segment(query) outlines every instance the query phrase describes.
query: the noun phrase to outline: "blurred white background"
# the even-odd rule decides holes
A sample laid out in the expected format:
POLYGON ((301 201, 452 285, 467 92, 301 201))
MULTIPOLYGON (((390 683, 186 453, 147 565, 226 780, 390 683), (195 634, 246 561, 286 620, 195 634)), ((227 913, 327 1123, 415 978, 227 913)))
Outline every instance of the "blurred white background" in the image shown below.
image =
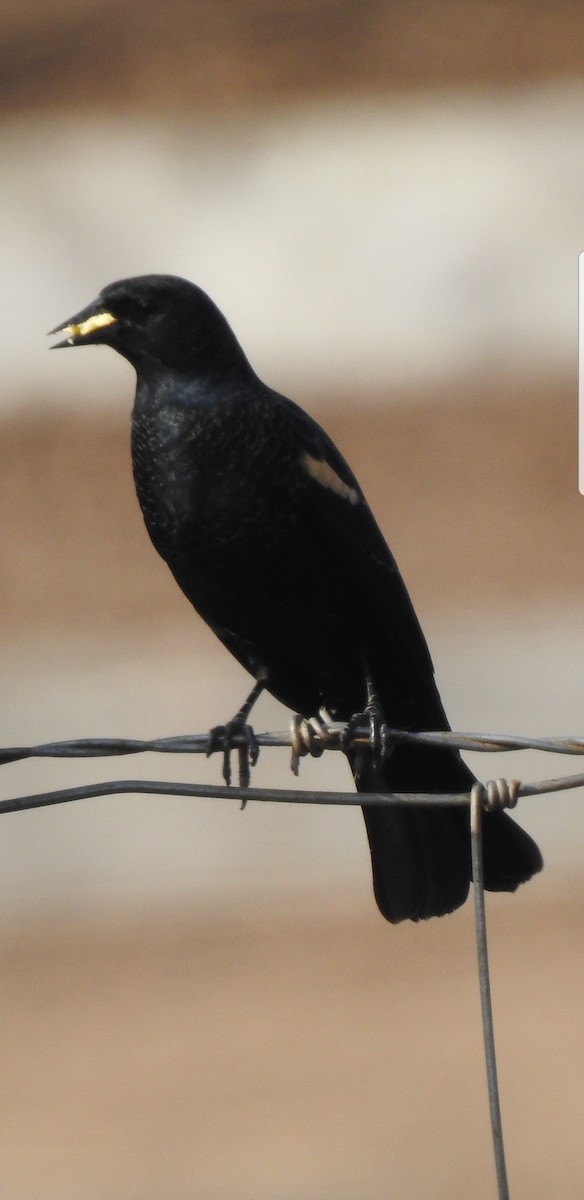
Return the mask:
POLYGON ((565 371, 576 355, 576 260, 582 245, 584 85, 572 81, 519 88, 444 91, 255 109, 211 121, 195 114, 175 120, 133 116, 124 121, 94 112, 73 117, 23 116, 0 129, 4 177, 0 197, 5 303, 1 333, 2 405, 12 408, 39 394, 63 403, 117 403, 128 370, 104 352, 88 361, 47 361, 43 339, 45 328, 80 308, 112 279, 155 271, 185 275, 200 283, 226 312, 261 373, 292 391, 350 389, 359 404, 372 388, 380 393, 421 386, 426 390, 480 372, 526 375, 565 371))

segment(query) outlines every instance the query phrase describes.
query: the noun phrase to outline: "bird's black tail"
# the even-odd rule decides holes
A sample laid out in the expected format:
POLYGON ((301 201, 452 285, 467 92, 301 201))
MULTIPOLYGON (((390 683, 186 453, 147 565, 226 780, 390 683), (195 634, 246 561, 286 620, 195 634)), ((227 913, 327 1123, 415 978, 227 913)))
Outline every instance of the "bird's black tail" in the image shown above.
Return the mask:
MULTIPOLYGON (((365 806, 363 811, 371 853, 375 896, 381 913, 393 924, 406 919, 417 920, 447 914, 463 904, 467 896, 472 875, 471 869, 469 809, 464 806, 365 806)), ((397 746, 381 768, 368 763, 357 770, 355 760, 352 764, 359 791, 432 792, 440 793, 469 792, 476 779, 456 752, 425 747, 397 746)), ((534 841, 505 812, 485 813, 483 824, 484 879, 487 890, 511 892, 542 868, 542 858, 534 841)))

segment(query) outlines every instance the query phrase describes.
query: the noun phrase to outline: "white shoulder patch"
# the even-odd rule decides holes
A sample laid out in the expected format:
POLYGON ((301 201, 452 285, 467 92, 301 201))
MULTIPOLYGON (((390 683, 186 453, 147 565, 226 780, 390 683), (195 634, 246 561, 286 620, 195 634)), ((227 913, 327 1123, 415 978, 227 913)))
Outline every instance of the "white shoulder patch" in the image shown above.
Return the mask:
POLYGON ((358 503, 360 498, 357 490, 345 482, 325 460, 315 458, 306 451, 302 456, 301 461, 304 468, 318 483, 334 492, 354 505, 358 503))

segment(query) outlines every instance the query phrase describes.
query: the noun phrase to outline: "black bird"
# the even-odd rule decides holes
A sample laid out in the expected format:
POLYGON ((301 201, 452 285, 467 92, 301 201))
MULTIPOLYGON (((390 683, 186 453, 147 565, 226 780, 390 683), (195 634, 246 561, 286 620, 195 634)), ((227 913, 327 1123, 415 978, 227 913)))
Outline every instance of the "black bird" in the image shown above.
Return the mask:
MULTIPOLYGON (((436 687, 430 654, 400 573, 353 473, 325 432, 298 406, 259 381, 223 314, 200 288, 176 276, 150 275, 118 281, 106 287, 95 301, 53 332, 67 335, 59 346, 106 344, 120 352, 137 370, 137 388, 132 421, 132 450, 135 485, 149 535, 188 599, 240 663, 270 692, 292 710, 310 716, 323 707, 338 721, 364 712, 405 730, 445 730, 450 728, 436 687)), ((471 878, 469 816, 467 807, 362 806, 372 857, 375 896, 381 912, 391 922, 446 914, 465 902, 471 878)), ((399 744, 386 759, 375 752, 348 752, 359 791, 468 792, 476 780, 456 751, 399 744)), ((485 887, 494 891, 513 891, 542 867, 540 852, 532 839, 503 812, 490 812, 483 818, 485 887)))

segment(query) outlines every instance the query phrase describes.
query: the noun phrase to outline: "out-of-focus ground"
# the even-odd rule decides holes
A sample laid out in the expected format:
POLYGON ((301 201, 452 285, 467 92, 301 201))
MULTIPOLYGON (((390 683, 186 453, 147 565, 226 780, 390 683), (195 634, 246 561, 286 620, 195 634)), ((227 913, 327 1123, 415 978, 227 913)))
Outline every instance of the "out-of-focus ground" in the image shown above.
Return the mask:
MULTIPOLYGON (((489 1144, 471 913, 468 909, 444 921, 392 929, 359 904, 337 917, 323 912, 315 895, 312 905, 291 908, 162 915, 159 910, 114 926, 108 921, 78 929, 40 925, 3 944, 1 1048, 3 1082, 0 1100, 2 1194, 29 1200, 95 1200, 118 1195, 144 1200, 273 1200, 274 1196, 329 1200, 430 1197, 434 1200, 490 1200, 496 1194, 489 1144)), ((581 1144, 582 1120, 582 895, 539 903, 534 892, 491 904, 491 950, 502 1089, 512 1195, 518 1200, 551 1196, 580 1200, 582 1193, 581 1144)))
POLYGON ((227 0, 218 5, 211 0, 168 0, 164 13, 150 0, 130 0, 120 7, 111 0, 20 0, 20 4, 5 3, 0 56, 0 104, 12 110, 43 107, 48 102, 67 110, 90 106, 175 112, 184 107, 200 107, 214 114, 260 97, 270 102, 280 96, 290 104, 303 95, 349 94, 458 85, 525 83, 581 73, 578 35, 583 20, 579 0, 558 0, 552 7, 528 0, 497 5, 481 0, 470 6, 462 0, 445 0, 439 7, 427 0, 413 7, 404 0, 330 0, 316 5, 309 0, 227 0))

